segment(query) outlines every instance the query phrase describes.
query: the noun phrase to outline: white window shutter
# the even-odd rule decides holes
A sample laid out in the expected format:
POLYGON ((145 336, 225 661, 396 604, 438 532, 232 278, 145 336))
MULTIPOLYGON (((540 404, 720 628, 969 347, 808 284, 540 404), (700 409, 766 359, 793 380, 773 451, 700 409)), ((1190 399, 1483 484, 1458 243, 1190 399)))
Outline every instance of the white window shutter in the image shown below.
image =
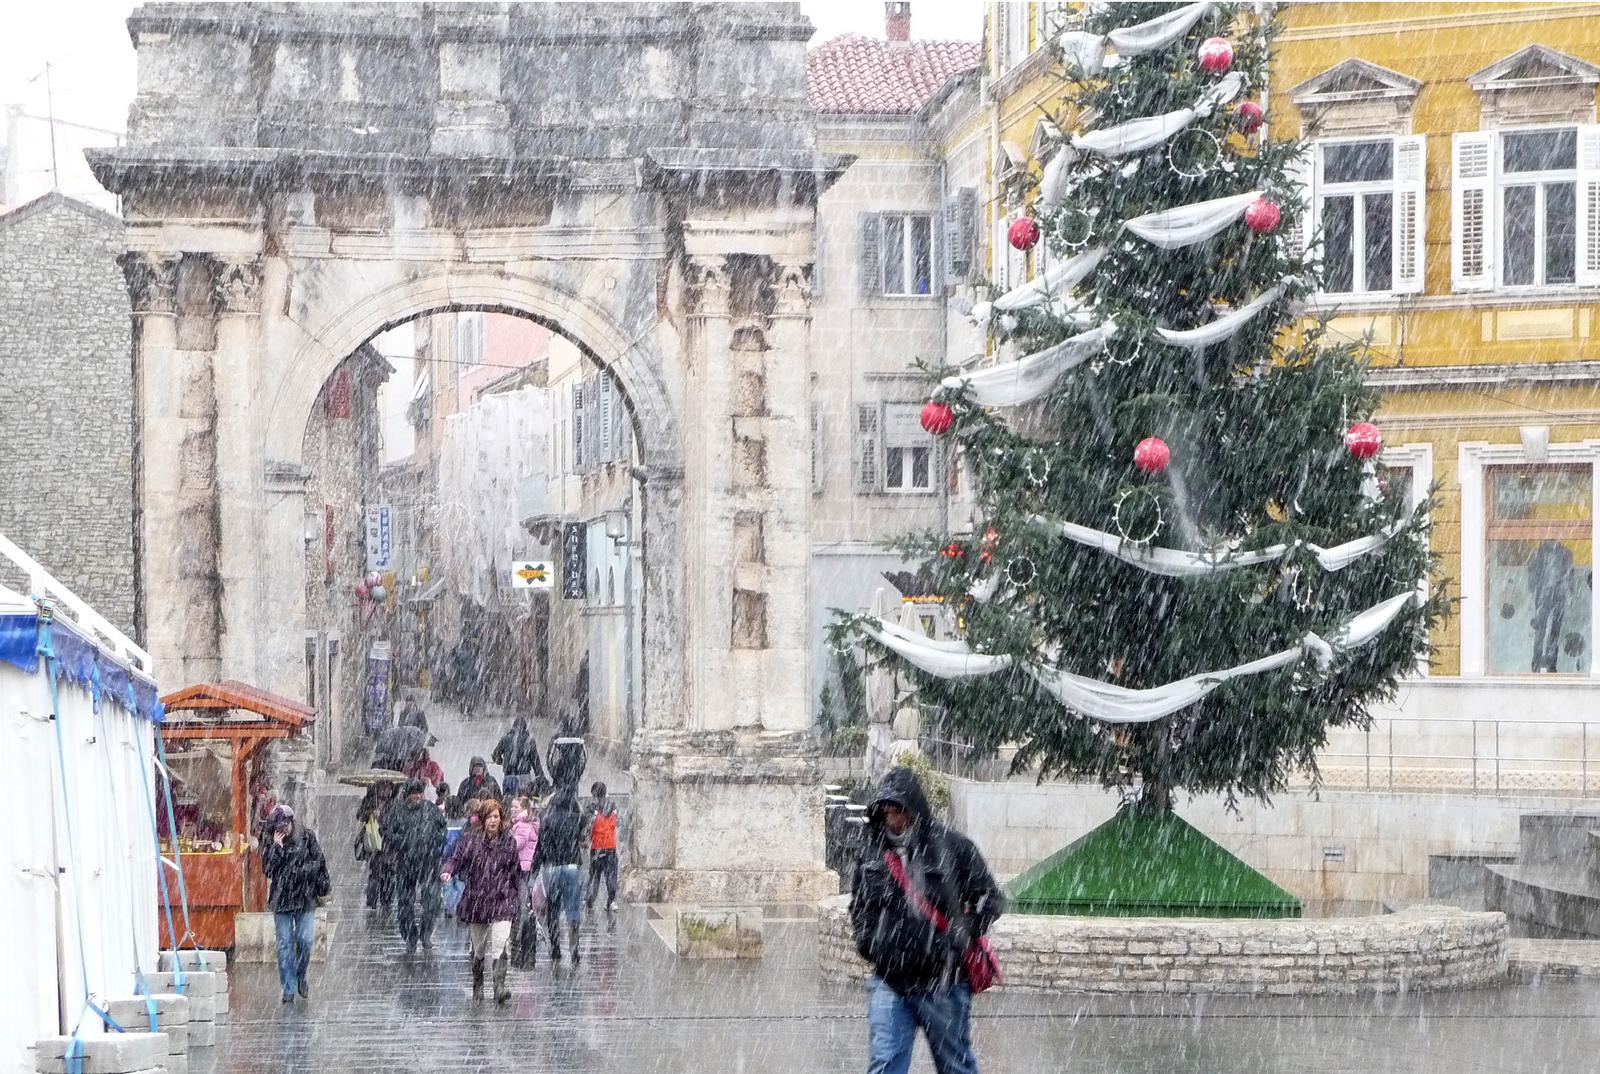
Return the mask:
POLYGON ((882 491, 881 405, 877 403, 857 404, 856 444, 857 448, 857 491, 865 494, 882 491))
POLYGON ((1424 287, 1425 256, 1426 136, 1414 135, 1394 138, 1394 181, 1392 250, 1393 254, 1393 292, 1406 294, 1421 293, 1424 287))
POLYGON ((1577 234, 1578 248, 1576 282, 1581 286, 1600 286, 1600 127, 1591 125, 1578 128, 1577 234))
POLYGON ((821 401, 813 400, 810 415, 811 437, 811 487, 814 494, 824 492, 826 473, 824 431, 824 421, 821 401))
POLYGON ((581 380, 574 380, 570 385, 572 413, 572 472, 581 473, 585 466, 585 417, 583 387, 581 380))
POLYGON ((597 462, 610 462, 613 458, 613 424, 614 420, 612 382, 609 374, 601 373, 596 377, 596 387, 599 403, 598 409, 599 417, 597 433, 599 440, 597 455, 597 462))
POLYGON ((1306 146, 1305 151, 1286 165, 1286 177, 1289 189, 1285 193, 1286 198, 1296 199, 1297 210, 1294 223, 1283 230, 1284 249, 1295 256, 1305 252, 1316 232, 1316 205, 1314 183, 1320 148, 1313 143, 1306 146))
POLYGON ((944 276, 947 282, 953 282, 965 276, 965 267, 962 263, 963 253, 959 239, 960 229, 960 206, 957 198, 949 198, 944 201, 942 208, 942 232, 944 259, 944 276))
POLYGON ((862 213, 859 220, 857 257, 859 276, 859 291, 862 297, 877 297, 883 293, 882 270, 880 262, 880 245, 881 225, 879 213, 862 213))
POLYGON ((1493 132, 1472 132, 1453 134, 1452 200, 1452 287, 1456 292, 1490 290, 1495 284, 1496 221, 1494 184, 1496 140, 1493 132))

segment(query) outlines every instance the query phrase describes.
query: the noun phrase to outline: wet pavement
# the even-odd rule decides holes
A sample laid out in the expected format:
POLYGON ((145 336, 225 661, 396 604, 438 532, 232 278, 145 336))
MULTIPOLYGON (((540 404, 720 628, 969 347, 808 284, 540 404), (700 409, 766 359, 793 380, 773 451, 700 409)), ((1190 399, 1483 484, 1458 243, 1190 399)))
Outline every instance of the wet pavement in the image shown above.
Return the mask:
MULTIPOLYGON (((858 988, 822 984, 816 972, 810 921, 768 921, 765 959, 739 963, 678 961, 651 925, 652 908, 624 907, 613 921, 585 922, 582 964, 550 966, 543 949, 536 969, 510 975, 514 998, 503 1007, 471 1000, 464 929, 442 921, 433 955, 407 959, 394 927, 368 920, 360 907, 360 872, 354 862, 335 853, 337 930, 332 963, 314 965, 311 1000, 281 1006, 273 965, 237 965, 232 972, 232 1022, 211 1054, 195 1052, 194 1074, 249 1074, 322 1070, 345 1074, 405 1071, 478 1072, 759 1072, 763 1074, 865 1070, 864 997, 858 988)), ((1125 1074, 1326 1074, 1374 1071, 1555 1074, 1595 1070, 1600 1052, 1600 983, 1578 979, 1459 993, 1366 999, 1133 999, 989 995, 977 1000, 974 1036, 984 1071, 1068 1071, 1125 1074)), ((324 833, 324 846, 347 847, 355 829, 324 833)), ((913 1071, 932 1070, 920 1043, 913 1071)))

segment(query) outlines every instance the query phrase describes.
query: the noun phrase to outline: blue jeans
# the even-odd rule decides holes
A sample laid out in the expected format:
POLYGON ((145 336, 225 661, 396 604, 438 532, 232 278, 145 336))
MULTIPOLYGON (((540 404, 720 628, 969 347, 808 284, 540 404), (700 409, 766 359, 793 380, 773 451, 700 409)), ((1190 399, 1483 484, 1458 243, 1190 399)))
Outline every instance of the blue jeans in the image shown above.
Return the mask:
POLYGON ((971 992, 964 980, 942 991, 901 995, 873 976, 869 981, 868 1023, 870 1056, 867 1074, 905 1074, 909 1069, 917 1027, 923 1028, 938 1074, 977 1074, 978 1066, 969 1040, 971 992))
POLYGON ((293 912, 278 912, 274 914, 278 962, 283 994, 288 995, 294 993, 308 972, 315 929, 315 909, 293 912))
POLYGON ((543 866, 543 873, 548 909, 548 917, 551 922, 556 921, 558 914, 564 912, 568 922, 576 923, 581 920, 582 912, 579 901, 581 884, 579 868, 576 864, 543 866))

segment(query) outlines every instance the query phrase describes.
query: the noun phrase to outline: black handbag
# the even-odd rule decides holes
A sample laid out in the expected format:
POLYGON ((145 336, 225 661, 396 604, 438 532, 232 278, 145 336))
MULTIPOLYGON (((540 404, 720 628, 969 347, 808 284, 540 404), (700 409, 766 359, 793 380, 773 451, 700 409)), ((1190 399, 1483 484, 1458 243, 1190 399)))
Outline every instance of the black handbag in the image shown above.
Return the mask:
POLYGON ((535 915, 525 910, 515 928, 512 945, 511 964, 519 970, 533 969, 535 965, 538 935, 535 915))

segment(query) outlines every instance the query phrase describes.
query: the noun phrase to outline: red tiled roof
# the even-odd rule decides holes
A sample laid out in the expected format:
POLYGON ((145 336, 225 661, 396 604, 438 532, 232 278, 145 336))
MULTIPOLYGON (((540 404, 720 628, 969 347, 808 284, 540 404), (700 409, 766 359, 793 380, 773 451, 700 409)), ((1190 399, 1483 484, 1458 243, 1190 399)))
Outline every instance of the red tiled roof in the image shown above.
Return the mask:
POLYGON ((960 41, 918 41, 892 44, 884 40, 849 34, 827 41, 807 54, 807 93, 810 106, 820 114, 911 114, 928 102, 951 79, 975 69, 980 63, 981 43, 960 41))

